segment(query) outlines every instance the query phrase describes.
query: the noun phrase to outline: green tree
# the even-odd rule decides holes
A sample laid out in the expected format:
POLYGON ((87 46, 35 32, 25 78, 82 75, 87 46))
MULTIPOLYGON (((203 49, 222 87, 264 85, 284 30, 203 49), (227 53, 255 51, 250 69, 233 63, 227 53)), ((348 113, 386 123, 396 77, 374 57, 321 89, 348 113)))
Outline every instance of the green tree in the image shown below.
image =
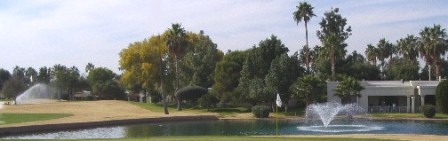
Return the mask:
POLYGON ((360 97, 361 95, 360 91, 364 90, 364 87, 359 84, 358 80, 352 77, 344 77, 342 81, 337 85, 334 91, 335 91, 335 96, 338 96, 343 104, 346 104, 354 102, 353 99, 355 97, 360 97))
POLYGON ((192 38, 197 38, 197 41, 193 41, 189 44, 191 44, 191 51, 186 52, 183 62, 184 66, 182 69, 182 75, 186 84, 187 85, 191 85, 200 86, 206 88, 210 88, 213 84, 214 72, 217 62, 222 60, 223 53, 218 49, 216 44, 207 36, 201 32, 201 34, 189 33, 187 34, 189 39, 192 38))
POLYGON ((290 91, 293 92, 293 97, 303 100, 303 101, 307 106, 314 102, 318 102, 321 97, 326 93, 326 82, 312 75, 307 75, 305 76, 297 79, 290 87, 290 91))
POLYGON ((306 34, 306 45, 302 48, 301 53, 301 55, 303 51, 304 60, 307 71, 309 72, 310 70, 311 57, 312 55, 310 51, 308 39, 308 23, 311 18, 315 16, 316 16, 313 11, 314 7, 313 7, 309 4, 306 2, 300 2, 298 6, 296 6, 297 10, 293 13, 293 18, 295 22, 296 20, 297 25, 301 22, 303 21, 305 26, 306 34))
POLYGON ((435 67, 436 78, 437 77, 441 76, 440 70, 441 66, 440 66, 442 61, 441 56, 445 55, 446 51, 448 50, 447 35, 446 30, 439 25, 435 25, 432 27, 426 27, 420 32, 421 40, 421 45, 419 48, 420 56, 425 59, 426 63, 429 67, 428 76, 429 80, 431 80, 431 66, 434 65, 435 67))
POLYGON ((3 88, 2 88, 1 92, 6 98, 15 100, 18 95, 22 93, 28 88, 26 84, 23 79, 22 79, 18 77, 12 77, 3 84, 3 88))
POLYGON ((377 64, 377 60, 379 56, 379 49, 372 45, 373 44, 369 44, 368 43, 367 48, 365 52, 365 56, 366 54, 367 59, 371 64, 376 66, 377 64))
POLYGON ((10 79, 11 77, 11 75, 9 71, 4 69, 0 68, 0 92, 3 87, 4 83, 10 79))
POLYGON ((385 68, 386 63, 385 59, 390 58, 389 61, 390 62, 394 52, 394 45, 385 39, 383 38, 378 42, 377 46, 379 50, 379 53, 378 60, 380 60, 381 71, 382 75, 382 79, 386 79, 385 72, 386 71, 385 68))
POLYGON ((61 98, 65 98, 69 100, 73 100, 73 92, 79 85, 78 86, 79 78, 80 76, 79 71, 75 66, 68 68, 65 65, 55 64, 51 70, 51 75, 53 78, 55 85, 58 87, 60 96, 65 96, 63 97, 58 97, 58 99, 61 98), (65 94, 62 92, 66 92, 65 94))
POLYGON ((359 80, 363 79, 366 80, 378 80, 380 75, 380 71, 378 67, 374 65, 368 63, 364 57, 360 54, 355 51, 351 53, 353 54, 348 55, 344 62, 341 66, 341 71, 342 69, 343 74, 353 77, 359 80))
POLYGON ((399 39, 397 42, 398 49, 398 53, 400 54, 409 61, 412 62, 417 62, 417 57, 419 56, 418 51, 419 42, 419 38, 413 35, 407 35, 407 37, 403 39, 399 39))
POLYGON ((242 71, 242 67, 244 62, 245 62, 247 51, 233 51, 231 52, 227 52, 222 61, 218 63, 217 64, 215 70, 213 90, 216 91, 217 95, 221 100, 222 101, 226 101, 234 99, 238 98, 237 97, 237 92, 236 88, 237 88, 239 84, 239 80, 241 76, 240 72, 242 71))
POLYGON ((336 64, 337 60, 345 57, 346 50, 345 49, 347 45, 345 41, 351 34, 351 26, 346 27, 347 23, 346 18, 343 18, 339 13, 339 8, 333 8, 329 11, 324 13, 324 17, 320 23, 321 29, 317 31, 317 35, 321 42, 323 46, 323 51, 321 57, 324 57, 331 62, 331 75, 333 80, 337 79, 336 78, 336 64))
POLYGON ((12 77, 15 77, 22 80, 22 81, 26 82, 25 73, 26 73, 26 69, 22 67, 17 66, 16 65, 13 69, 12 77))
POLYGON ((46 67, 41 67, 40 69, 39 67, 39 72, 36 78, 39 83, 43 83, 48 84, 50 83, 51 75, 50 77, 51 73, 51 69, 46 67))
POLYGON ((25 76, 26 80, 25 78, 27 84, 32 85, 36 82, 36 78, 38 74, 38 73, 34 68, 30 67, 28 67, 25 72, 25 76))
POLYGON ((245 101, 249 101, 253 104, 256 104, 258 102, 267 102, 270 100, 268 95, 263 91, 258 88, 264 87, 265 83, 264 81, 270 69, 272 61, 276 58, 283 54, 288 52, 288 48, 283 44, 281 40, 277 39, 277 37, 271 34, 271 37, 265 40, 260 41, 258 47, 255 46, 251 49, 248 52, 241 71, 241 76, 239 80, 238 90, 241 94, 239 98, 245 101), (258 94, 261 96, 256 96, 258 94))
POLYGON ((410 60, 407 59, 409 58, 400 58, 394 57, 392 62, 388 64, 387 65, 387 69, 385 73, 388 77, 388 79, 393 80, 418 80, 419 78, 419 66, 418 62, 414 62, 410 60))
MULTIPOLYGON (((172 26, 168 31, 167 37, 167 41, 166 43, 169 49, 169 52, 174 56, 175 64, 175 71, 176 77, 175 90, 176 92, 179 88, 179 81, 180 83, 179 76, 179 67, 178 65, 180 61, 185 53, 186 49, 186 43, 187 45, 186 39, 186 35, 185 31, 181 26, 181 24, 175 23, 177 24, 172 24, 172 26)), ((179 98, 176 98, 178 104, 177 109, 178 111, 182 110, 180 105, 180 101, 181 102, 179 98)))
POLYGON ((300 51, 299 57, 300 59, 300 63, 304 65, 306 68, 307 73, 311 73, 311 64, 314 62, 315 52, 308 47, 306 46, 304 46, 300 51))
MULTIPOLYGON (((276 95, 278 92, 281 97, 282 100, 287 103, 287 102, 291 98, 291 94, 289 90, 290 85, 294 82, 301 72, 298 72, 299 70, 298 62, 293 62, 293 57, 297 58, 297 54, 291 58, 285 53, 275 59, 271 62, 271 66, 269 72, 266 76, 264 82, 265 80, 265 92, 270 95, 271 103, 274 109, 275 105, 276 95), (298 63, 296 64, 293 63, 298 63)), ((288 107, 287 105, 289 104, 286 104, 285 109, 286 112, 288 107)))
POLYGON ((442 113, 447 114, 448 114, 448 80, 443 80, 445 81, 440 82, 437 87, 436 90, 436 104, 438 108, 439 108, 442 113))
POLYGON ((92 70, 96 68, 95 67, 92 63, 89 62, 86 66, 85 68, 85 72, 88 73, 92 70))
POLYGON ((119 87, 117 82, 115 80, 116 76, 117 77, 115 73, 108 69, 103 67, 99 67, 97 68, 92 69, 94 70, 90 70, 87 79, 92 89, 93 94, 97 96, 101 99, 122 99, 124 98, 124 94, 120 87, 119 87))

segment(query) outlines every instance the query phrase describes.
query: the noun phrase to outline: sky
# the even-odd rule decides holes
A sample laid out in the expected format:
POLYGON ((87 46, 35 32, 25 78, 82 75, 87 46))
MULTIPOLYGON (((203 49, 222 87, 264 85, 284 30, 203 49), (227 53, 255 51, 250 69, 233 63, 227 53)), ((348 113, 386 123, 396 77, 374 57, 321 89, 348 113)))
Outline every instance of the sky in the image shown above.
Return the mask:
MULTIPOLYGON (((244 50, 249 48, 272 35, 276 35, 289 49, 291 54, 301 49, 305 42, 305 30, 303 22, 298 24, 293 19, 292 14, 301 0, 138 0, 0 0, 0 67, 11 72, 14 66, 39 68, 43 66, 51 67, 58 63, 68 67, 75 66, 83 73, 88 62, 92 63, 97 67, 106 67, 119 74, 119 53, 131 43, 162 33, 170 27, 172 23, 181 23, 185 30, 198 33, 201 29, 217 44, 219 49, 225 52, 229 50, 244 50)), ((352 27, 352 34, 346 42, 348 53, 355 51, 364 54, 367 44, 376 44, 382 37, 394 43, 409 34, 416 35, 425 27, 439 24, 444 28, 448 28, 448 1, 444 0, 323 0, 312 1, 308 1, 313 7, 316 16, 311 19, 308 25, 310 46, 320 45, 320 41, 316 38, 316 31, 320 28, 319 23, 322 19, 325 12, 338 7, 342 16, 347 19, 347 24, 352 27)))

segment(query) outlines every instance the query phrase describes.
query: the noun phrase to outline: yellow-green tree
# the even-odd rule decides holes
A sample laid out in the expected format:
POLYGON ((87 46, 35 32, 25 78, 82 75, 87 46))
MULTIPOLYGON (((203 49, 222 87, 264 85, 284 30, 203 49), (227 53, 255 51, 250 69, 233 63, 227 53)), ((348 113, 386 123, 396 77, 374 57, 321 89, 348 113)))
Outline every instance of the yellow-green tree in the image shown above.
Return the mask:
MULTIPOLYGON (((120 58, 119 62, 120 66, 120 69, 124 71, 121 80, 122 84, 128 89, 133 90, 141 90, 139 89, 148 90, 159 90, 159 92, 164 93, 167 89, 162 90, 160 86, 162 85, 161 80, 171 71, 165 66, 170 64, 166 62, 168 61, 167 56, 168 49, 166 45, 166 35, 151 36, 149 39, 144 39, 143 41, 131 43, 128 48, 124 49, 120 52, 120 58)), ((168 114, 167 108, 166 110, 165 114, 168 114)), ((164 98, 164 96, 161 97, 164 98)))

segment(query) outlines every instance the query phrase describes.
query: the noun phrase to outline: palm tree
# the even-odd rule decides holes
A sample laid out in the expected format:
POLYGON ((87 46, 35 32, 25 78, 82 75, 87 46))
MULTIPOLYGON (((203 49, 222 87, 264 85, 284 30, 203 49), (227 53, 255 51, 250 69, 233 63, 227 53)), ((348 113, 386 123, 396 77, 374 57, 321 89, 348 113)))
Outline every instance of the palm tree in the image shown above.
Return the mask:
POLYGON ((442 29, 440 25, 434 25, 431 29, 430 27, 426 27, 420 32, 421 40, 421 44, 419 48, 419 50, 421 57, 425 59, 426 63, 428 66, 428 70, 429 80, 431 80, 431 65, 435 64, 436 74, 437 77, 441 76, 440 75, 440 67, 442 59, 441 58, 442 55, 445 55, 446 51, 448 50, 446 38, 447 38, 447 34, 445 29, 442 29))
POLYGON ((369 44, 368 43, 367 48, 365 52, 365 56, 366 54, 367 59, 371 64, 376 65, 377 63, 377 59, 379 55, 379 51, 378 48, 377 48, 371 44, 369 44))
POLYGON ((364 87, 360 85, 359 81, 352 77, 344 77, 342 81, 337 85, 334 91, 335 91, 335 95, 339 97, 341 99, 341 103, 345 104, 354 102, 352 100, 353 97, 361 97, 361 95, 360 91, 364 90, 364 87))
POLYGON ((313 61, 315 54, 313 50, 312 50, 307 46, 303 46, 303 47, 300 51, 299 55, 301 62, 301 64, 305 65, 307 69, 307 73, 310 73, 310 66, 313 61))
POLYGON ((377 45, 378 49, 379 49, 378 60, 380 60, 381 61, 380 66, 381 64, 382 78, 385 79, 385 75, 384 70, 385 72, 384 68, 386 63, 385 64, 385 59, 389 57, 390 58, 389 61, 392 61, 392 57, 394 53, 393 44, 383 38, 382 38, 377 45))
MULTIPOLYGON (((169 51, 173 56, 174 54, 175 66, 176 81, 175 86, 175 91, 179 90, 179 69, 178 64, 180 60, 185 53, 186 49, 185 44, 186 46, 186 35, 185 31, 181 26, 181 24, 177 23, 174 24, 173 23, 171 29, 168 29, 167 41, 166 43, 169 49, 169 51)), ((180 100, 179 98, 175 98, 177 99, 177 110, 182 110, 180 106, 180 100)))
POLYGON ((341 58, 345 57, 346 49, 347 45, 345 41, 351 34, 351 26, 346 27, 347 23, 347 19, 342 17, 339 13, 339 8, 335 8, 330 11, 324 13, 324 17, 320 23, 321 27, 321 30, 318 30, 317 33, 318 38, 322 41, 323 48, 321 56, 330 61, 331 65, 332 79, 335 80, 336 78, 336 61, 341 58))
MULTIPOLYGON (((309 4, 306 2, 300 2, 298 7, 297 5, 296 7, 297 9, 298 10, 293 13, 293 19, 296 21, 297 25, 301 22, 303 21, 305 26, 306 32, 306 45, 303 49, 305 56, 310 56, 308 37, 308 32, 307 25, 310 19, 314 16, 316 16, 313 11, 313 7, 309 4), (306 48, 308 49, 305 49, 306 48)), ((305 58, 305 60, 308 73, 309 72, 310 60, 307 60, 310 58, 305 58)))
POLYGON ((413 35, 407 35, 407 37, 403 39, 401 39, 397 41, 398 49, 398 53, 402 55, 403 55, 403 57, 410 61, 414 63, 417 63, 418 51, 418 47, 419 41, 418 37, 417 37, 413 35))

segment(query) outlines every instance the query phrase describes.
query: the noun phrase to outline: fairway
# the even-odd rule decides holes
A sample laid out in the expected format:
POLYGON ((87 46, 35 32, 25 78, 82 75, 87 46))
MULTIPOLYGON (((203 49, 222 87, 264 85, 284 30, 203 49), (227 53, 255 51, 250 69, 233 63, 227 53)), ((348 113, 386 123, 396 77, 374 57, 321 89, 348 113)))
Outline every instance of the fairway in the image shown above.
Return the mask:
POLYGON ((70 114, 54 114, 36 113, 3 113, 5 114, 0 114, 0 125, 18 123, 25 122, 38 121, 55 119, 62 118, 70 116, 73 116, 70 114))

